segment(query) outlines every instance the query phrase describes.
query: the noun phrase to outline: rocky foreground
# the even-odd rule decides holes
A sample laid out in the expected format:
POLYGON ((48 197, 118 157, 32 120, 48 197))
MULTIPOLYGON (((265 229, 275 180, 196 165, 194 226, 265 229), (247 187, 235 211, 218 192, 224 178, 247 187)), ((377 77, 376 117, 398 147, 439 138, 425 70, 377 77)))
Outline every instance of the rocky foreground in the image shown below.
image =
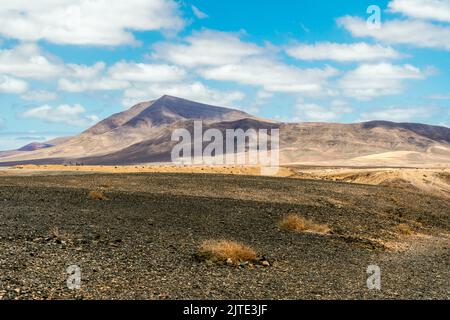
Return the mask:
POLYGON ((39 176, 0 176, 0 298, 5 299, 360 299, 450 299, 450 204, 448 199, 384 186, 358 185, 338 182, 259 177, 192 174, 156 174, 75 174, 39 176), (271 264, 250 268, 245 265, 221 265, 198 260, 197 251, 203 240, 228 239, 245 243, 271 264), (329 227, 331 234, 280 231, 279 221, 291 212, 329 227), (378 265, 381 269, 381 290, 369 290, 366 285, 368 265, 378 265), (80 290, 69 290, 67 268, 73 264, 81 268, 80 290), (94 190, 105 197, 96 200, 88 195, 94 190))

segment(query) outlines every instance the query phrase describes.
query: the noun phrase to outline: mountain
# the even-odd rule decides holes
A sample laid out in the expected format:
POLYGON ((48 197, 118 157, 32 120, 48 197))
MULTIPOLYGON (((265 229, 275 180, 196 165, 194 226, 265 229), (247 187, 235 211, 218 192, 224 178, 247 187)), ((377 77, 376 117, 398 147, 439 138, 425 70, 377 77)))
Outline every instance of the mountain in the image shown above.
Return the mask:
POLYGON ((48 143, 44 143, 35 142, 28 144, 16 150, 21 151, 32 151, 53 147, 54 145, 48 143))
POLYGON ((69 140, 72 137, 60 137, 42 143, 40 142, 33 142, 26 145, 16 150, 0 151, 0 158, 5 157, 9 157, 15 155, 15 156, 29 152, 43 149, 53 147, 57 145, 61 144, 69 140))
POLYGON ((379 121, 351 124, 321 123, 281 123, 256 117, 241 111, 204 104, 170 96, 164 96, 156 100, 140 103, 125 111, 106 118, 77 136, 62 141, 54 146, 41 148, 28 146, 26 151, 0 158, 0 165, 6 165, 32 163, 46 163, 50 164, 73 162, 88 164, 132 164, 170 161, 171 150, 176 143, 170 140, 173 130, 183 128, 193 133, 193 121, 202 120, 204 129, 217 129, 224 133, 226 129, 263 129, 278 128, 280 132, 280 159, 283 164, 292 163, 319 165, 409 165, 450 163, 450 128, 420 124, 379 121))

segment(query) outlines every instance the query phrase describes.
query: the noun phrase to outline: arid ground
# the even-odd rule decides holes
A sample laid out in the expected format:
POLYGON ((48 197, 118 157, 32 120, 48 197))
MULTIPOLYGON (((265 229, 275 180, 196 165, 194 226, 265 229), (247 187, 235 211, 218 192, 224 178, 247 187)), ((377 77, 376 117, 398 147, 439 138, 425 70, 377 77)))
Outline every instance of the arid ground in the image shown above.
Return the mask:
POLYGON ((3 170, 0 176, 0 298, 5 299, 296 299, 446 299, 450 298, 450 202, 445 195, 403 186, 358 184, 336 181, 296 179, 307 169, 290 168, 297 178, 192 173, 127 173, 39 171, 20 169, 3 170), (204 240, 233 240, 253 248, 268 265, 237 264, 229 265, 200 260, 197 253, 204 240), (280 221, 290 213, 326 226, 332 231, 325 233, 287 231, 280 227, 280 221), (366 272, 368 265, 378 265, 381 269, 381 290, 369 290, 365 282, 369 276, 366 272), (68 290, 66 268, 75 264, 81 268, 81 289, 68 290), (104 200, 96 200, 88 195, 92 190, 103 196, 104 200))

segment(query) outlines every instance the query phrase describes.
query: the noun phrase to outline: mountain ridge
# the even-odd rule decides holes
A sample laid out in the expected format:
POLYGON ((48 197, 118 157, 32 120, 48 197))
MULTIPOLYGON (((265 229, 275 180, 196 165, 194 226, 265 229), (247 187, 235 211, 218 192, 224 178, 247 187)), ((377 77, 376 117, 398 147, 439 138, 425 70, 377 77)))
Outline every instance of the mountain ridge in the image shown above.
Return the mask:
POLYGON ((343 162, 356 163, 365 157, 374 157, 378 160, 388 155, 387 165, 392 157, 400 157, 393 162, 404 161, 411 164, 421 161, 425 163, 450 163, 450 129, 445 127, 408 123, 398 123, 380 120, 351 124, 329 123, 284 123, 256 117, 239 110, 210 105, 166 95, 156 100, 139 103, 127 110, 111 115, 74 137, 54 146, 23 152, 0 158, 0 165, 7 165, 31 163, 53 163, 80 162, 88 164, 122 164, 170 161, 170 152, 176 142, 171 141, 171 131, 181 128, 192 130, 193 121, 201 120, 205 129, 211 128, 218 129, 223 132, 227 129, 263 129, 276 128, 280 129, 280 158, 282 163, 339 163, 343 162))

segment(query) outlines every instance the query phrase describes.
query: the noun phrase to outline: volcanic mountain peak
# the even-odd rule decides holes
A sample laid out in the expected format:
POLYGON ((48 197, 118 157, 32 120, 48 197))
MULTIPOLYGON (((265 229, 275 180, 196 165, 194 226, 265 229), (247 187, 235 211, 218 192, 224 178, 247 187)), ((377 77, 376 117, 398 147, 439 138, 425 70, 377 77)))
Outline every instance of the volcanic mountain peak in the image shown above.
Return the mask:
POLYGON ((121 127, 130 128, 143 127, 157 127, 174 123, 181 120, 202 120, 207 122, 228 121, 232 121, 245 118, 256 118, 246 113, 238 110, 209 105, 167 95, 165 95, 156 100, 148 102, 142 102, 123 112, 115 114, 85 131, 86 134, 96 135, 105 133, 121 127))
POLYGON ((150 125, 155 126, 173 123, 180 120, 193 120, 216 121, 228 121, 246 118, 252 118, 252 116, 244 112, 236 110, 199 103, 176 97, 165 95, 160 98, 152 102, 150 106, 141 111, 138 115, 128 121, 125 125, 130 126, 136 126, 141 122, 145 122, 150 125))
POLYGON ((125 111, 110 116, 79 135, 63 141, 55 146, 32 151, 17 151, 0 153, 0 164, 39 163, 63 163, 67 161, 76 161, 88 164, 119 164, 142 163, 170 161, 173 145, 171 134, 174 129, 181 128, 192 131, 194 121, 202 120, 204 129, 212 128, 221 130, 232 129, 260 129, 279 128, 280 148, 280 163, 326 164, 331 165, 351 165, 384 164, 395 165, 449 163, 450 155, 450 128, 420 124, 400 123, 380 121, 352 124, 326 123, 281 123, 255 117, 238 110, 214 106, 166 95, 156 100, 140 103, 125 111))

